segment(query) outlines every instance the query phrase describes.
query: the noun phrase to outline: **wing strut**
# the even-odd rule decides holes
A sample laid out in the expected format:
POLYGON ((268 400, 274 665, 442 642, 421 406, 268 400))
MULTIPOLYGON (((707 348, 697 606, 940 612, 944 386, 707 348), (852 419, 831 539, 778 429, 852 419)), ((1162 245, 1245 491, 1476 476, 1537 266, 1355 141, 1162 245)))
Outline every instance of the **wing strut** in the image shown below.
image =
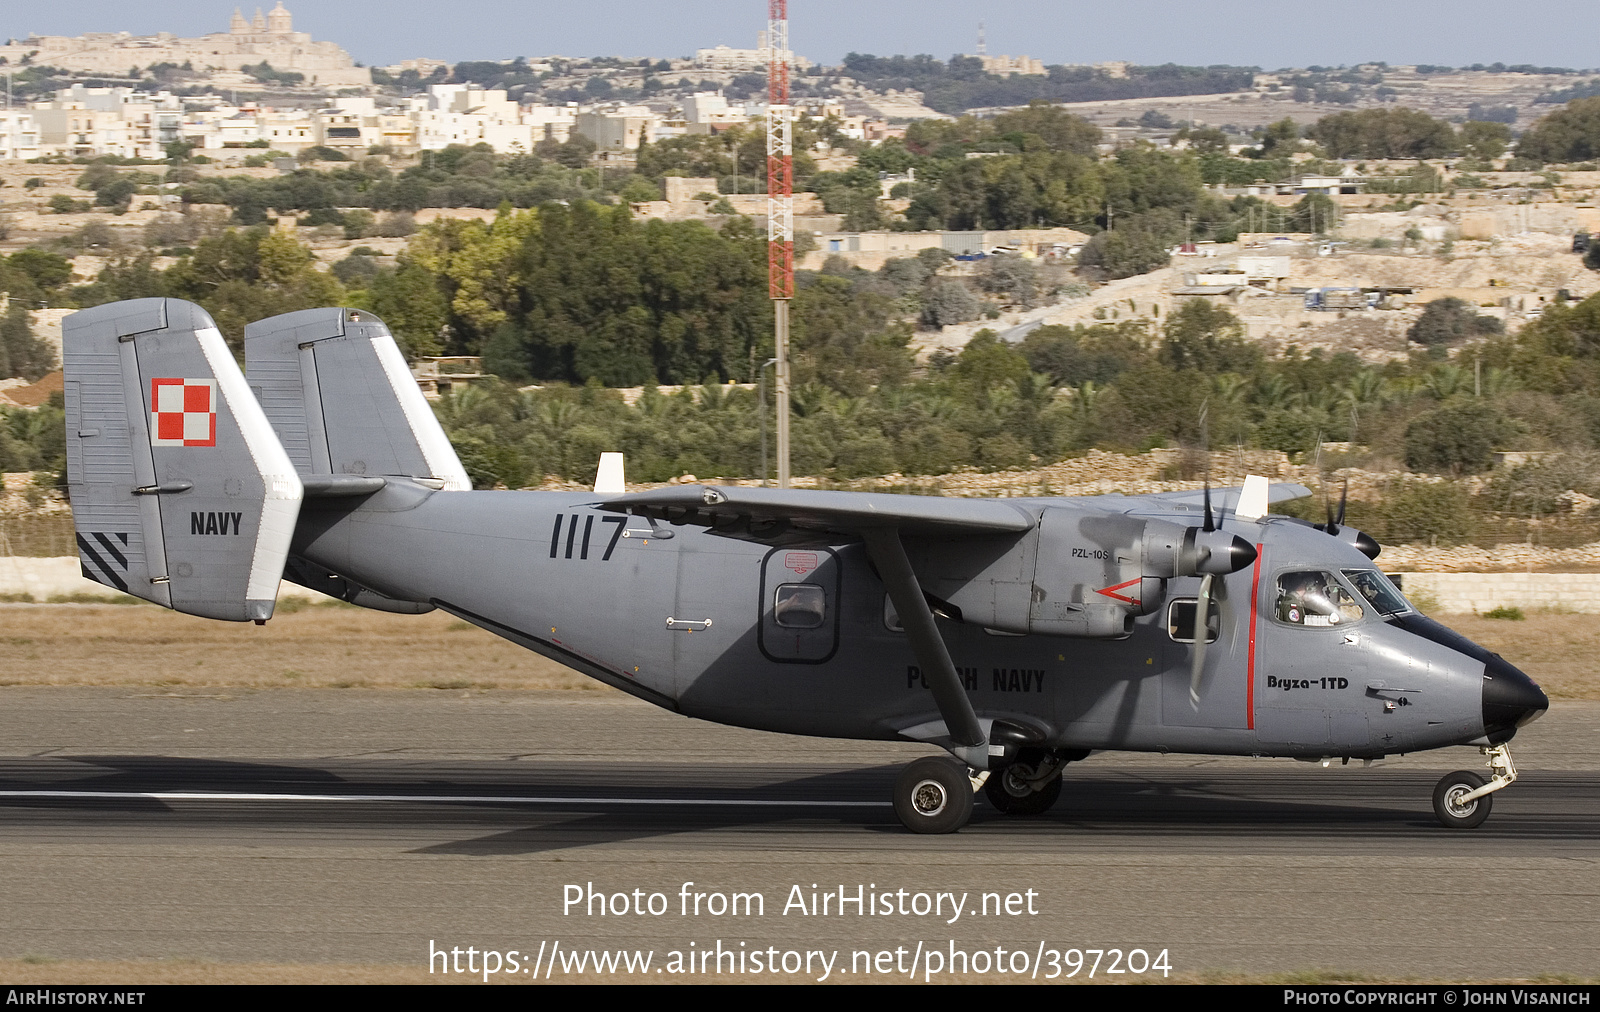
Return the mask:
POLYGON ((988 741, 936 626, 934 616, 915 577, 897 527, 867 527, 861 530, 870 558, 876 567, 911 643, 918 662, 928 682, 950 736, 949 751, 974 769, 988 769, 988 741))

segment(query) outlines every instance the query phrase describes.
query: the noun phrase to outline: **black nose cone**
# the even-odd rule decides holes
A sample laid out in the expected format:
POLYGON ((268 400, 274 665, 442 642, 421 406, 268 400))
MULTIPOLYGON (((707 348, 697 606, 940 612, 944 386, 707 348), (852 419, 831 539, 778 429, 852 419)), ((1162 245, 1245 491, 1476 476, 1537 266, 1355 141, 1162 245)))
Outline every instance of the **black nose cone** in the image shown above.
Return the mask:
POLYGON ((1548 697, 1528 676, 1496 655, 1491 655, 1484 673, 1482 704, 1483 721, 1486 735, 1496 744, 1509 740, 1518 728, 1541 716, 1549 707, 1548 697))

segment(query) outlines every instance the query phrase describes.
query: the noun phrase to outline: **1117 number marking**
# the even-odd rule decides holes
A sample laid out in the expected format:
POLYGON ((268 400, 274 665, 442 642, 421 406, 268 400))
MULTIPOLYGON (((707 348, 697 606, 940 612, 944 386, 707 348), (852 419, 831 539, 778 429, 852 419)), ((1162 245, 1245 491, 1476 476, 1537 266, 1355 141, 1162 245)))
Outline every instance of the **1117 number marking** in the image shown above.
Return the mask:
MULTIPOLYGON (((592 538, 598 550, 598 541, 606 536, 602 527, 598 533, 595 529, 596 515, 592 514, 575 515, 556 514, 551 536, 549 558, 555 559, 561 551, 563 539, 562 534, 565 526, 565 538, 564 559, 572 560, 576 551, 579 560, 589 560, 592 538)), ((610 561, 626 524, 626 518, 621 516, 603 516, 598 518, 601 524, 615 524, 599 561, 610 561)))

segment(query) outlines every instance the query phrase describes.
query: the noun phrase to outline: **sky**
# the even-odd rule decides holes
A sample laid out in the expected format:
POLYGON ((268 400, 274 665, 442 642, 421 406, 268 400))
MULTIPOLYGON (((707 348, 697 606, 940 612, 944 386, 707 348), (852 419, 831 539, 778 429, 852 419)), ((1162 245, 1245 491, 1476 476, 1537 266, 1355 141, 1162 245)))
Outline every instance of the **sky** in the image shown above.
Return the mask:
MULTIPOLYGON (((831 65, 851 51, 883 55, 929 53, 941 58, 975 49, 979 20, 984 20, 990 54, 1030 55, 1050 64, 1122 60, 1136 63, 1227 64, 1277 68, 1381 62, 1453 65, 1502 63, 1581 68, 1600 66, 1600 4, 1555 0, 1348 0, 1335 5, 1217 5, 1188 0, 990 0, 986 3, 923 0, 790 0, 792 49, 812 61, 831 65)), ((341 44, 360 62, 380 66, 416 56, 456 61, 550 55, 680 57, 717 44, 749 49, 765 26, 766 4, 760 0, 605 0, 591 5, 547 0, 449 0, 285 0, 299 30, 341 44)), ((234 4, 225 0, 165 0, 158 4, 131 4, 124 0, 84 0, 38 8, 12 0, 0 9, 0 37, 116 31, 193 36, 226 29, 234 4)))

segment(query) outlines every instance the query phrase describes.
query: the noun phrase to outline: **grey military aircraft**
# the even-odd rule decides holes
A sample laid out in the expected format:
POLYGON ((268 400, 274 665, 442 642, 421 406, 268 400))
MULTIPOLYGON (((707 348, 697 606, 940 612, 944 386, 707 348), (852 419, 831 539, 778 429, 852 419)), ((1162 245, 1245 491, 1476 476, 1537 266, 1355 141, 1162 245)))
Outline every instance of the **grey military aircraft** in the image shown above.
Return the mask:
POLYGON ((262 623, 271 617, 280 577, 359 606, 408 614, 440 609, 666 709, 720 723, 812 736, 923 742, 948 752, 911 761, 893 789, 897 816, 914 833, 954 832, 967 822, 980 791, 1003 814, 1041 814, 1059 798, 1063 767, 1097 749, 1366 761, 1450 745, 1478 745, 1492 775, 1456 771, 1440 780, 1432 802, 1445 827, 1477 827, 1516 773, 1506 742, 1549 707, 1544 692, 1511 664, 1420 614, 1373 564, 1378 545, 1331 513, 1325 525, 1269 514, 1269 504, 1309 495, 1308 489, 1252 476, 1239 488, 1145 495, 983 500, 706 485, 626 493, 618 457, 605 455, 594 492, 475 491, 383 323, 365 311, 332 308, 290 313, 247 326, 244 372, 203 309, 175 299, 140 299, 83 310, 64 321, 69 488, 84 576, 189 615, 262 623))

